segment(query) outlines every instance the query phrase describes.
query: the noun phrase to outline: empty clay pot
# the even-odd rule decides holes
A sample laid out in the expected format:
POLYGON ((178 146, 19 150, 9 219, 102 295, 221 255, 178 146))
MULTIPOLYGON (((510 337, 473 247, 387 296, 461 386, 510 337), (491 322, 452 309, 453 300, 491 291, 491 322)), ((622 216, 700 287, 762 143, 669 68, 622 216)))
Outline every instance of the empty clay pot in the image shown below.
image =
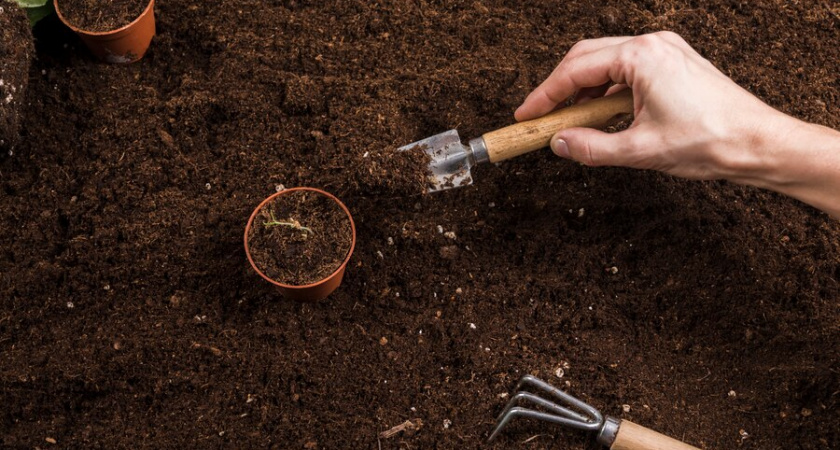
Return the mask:
POLYGON ((56 13, 62 22, 79 35, 82 40, 95 56, 106 62, 116 64, 126 64, 138 61, 143 57, 147 50, 155 33, 154 0, 150 0, 148 5, 138 18, 129 24, 116 30, 104 32, 94 32, 83 30, 68 22, 62 14, 60 7, 61 0, 55 0, 56 13))
POLYGON ((356 239, 356 230, 352 216, 346 206, 336 197, 319 189, 307 187, 298 187, 284 190, 270 196, 264 200, 255 208, 248 221, 245 229, 244 240, 245 252, 251 267, 263 278, 276 286, 286 298, 299 301, 316 301, 323 300, 336 290, 342 282, 346 267, 354 251, 356 239), (340 267, 328 276, 317 282, 305 285, 288 285, 273 279, 266 275, 255 263, 249 247, 249 235, 255 219, 264 206, 279 196, 302 190, 310 191, 329 198, 337 204, 347 215, 352 231, 352 239, 350 248, 340 267))

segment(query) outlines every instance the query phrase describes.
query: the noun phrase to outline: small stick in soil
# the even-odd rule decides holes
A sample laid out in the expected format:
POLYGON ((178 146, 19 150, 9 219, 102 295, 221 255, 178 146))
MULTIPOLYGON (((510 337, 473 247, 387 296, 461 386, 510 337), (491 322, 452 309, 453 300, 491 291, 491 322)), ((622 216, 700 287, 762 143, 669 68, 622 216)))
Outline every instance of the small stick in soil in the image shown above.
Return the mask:
POLYGON ((303 226, 296 220, 290 218, 288 222, 278 221, 275 217, 273 211, 269 211, 271 219, 272 220, 264 223, 264 227, 279 226, 285 226, 293 228, 297 230, 302 231, 308 234, 315 234, 310 228, 303 226))
POLYGON ((417 419, 407 420, 400 424, 395 426, 390 429, 380 433, 379 438, 386 439, 391 437, 403 431, 411 432, 412 433, 418 430, 422 427, 423 423, 422 419, 416 418, 417 419))

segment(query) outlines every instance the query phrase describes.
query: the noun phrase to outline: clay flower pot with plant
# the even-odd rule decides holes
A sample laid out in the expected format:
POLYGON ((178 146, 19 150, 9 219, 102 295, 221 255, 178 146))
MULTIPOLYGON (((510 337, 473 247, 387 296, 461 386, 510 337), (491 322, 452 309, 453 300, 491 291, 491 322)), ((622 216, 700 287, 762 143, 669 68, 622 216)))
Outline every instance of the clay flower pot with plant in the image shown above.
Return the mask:
POLYGON ((155 33, 154 0, 55 0, 55 10, 61 21, 79 35, 91 52, 103 61, 116 64, 125 64, 134 62, 142 58, 146 52, 155 33))
POLYGON ((254 270, 262 277, 279 288, 286 298, 307 301, 323 300, 340 285, 355 244, 355 227, 348 209, 337 198, 326 192, 312 188, 296 188, 281 191, 265 199, 254 211, 247 222, 244 239, 246 255, 254 270))

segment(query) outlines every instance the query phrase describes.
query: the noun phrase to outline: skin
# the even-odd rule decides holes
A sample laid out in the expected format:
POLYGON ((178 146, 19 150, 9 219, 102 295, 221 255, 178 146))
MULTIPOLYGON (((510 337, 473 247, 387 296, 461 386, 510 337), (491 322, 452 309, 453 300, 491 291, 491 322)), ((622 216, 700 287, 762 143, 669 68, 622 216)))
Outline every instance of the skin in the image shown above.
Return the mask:
POLYGON ((635 120, 627 130, 611 134, 587 128, 573 128, 559 131, 551 141, 552 150, 558 155, 591 166, 621 166, 662 171, 680 177, 701 180, 722 179, 776 191, 794 197, 840 219, 840 131, 804 122, 775 110, 736 84, 695 51, 679 36, 669 31, 633 37, 611 37, 582 41, 574 45, 550 76, 527 97, 514 115, 519 121, 537 118, 555 109, 568 98, 576 94, 578 103, 630 87, 634 93, 635 120))

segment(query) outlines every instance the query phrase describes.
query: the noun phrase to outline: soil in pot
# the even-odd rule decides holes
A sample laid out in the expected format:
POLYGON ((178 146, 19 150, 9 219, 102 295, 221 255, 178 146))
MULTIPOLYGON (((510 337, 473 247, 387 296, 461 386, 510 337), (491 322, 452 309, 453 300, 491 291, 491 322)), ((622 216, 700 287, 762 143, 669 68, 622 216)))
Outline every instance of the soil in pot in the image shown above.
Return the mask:
POLYGON ((82 30, 94 32, 105 32, 118 29, 129 24, 140 16, 149 3, 149 0, 61 0, 60 5, 61 11, 66 20, 82 30))
POLYGON ((28 84, 28 75, 33 52, 32 37, 27 16, 22 10, 12 3, 0 1, 0 63, 0 119, 0 150, 6 151, 17 143, 19 139, 19 127, 21 119, 21 108, 23 104, 24 94, 28 84))
POLYGON ((299 286, 315 283, 327 277, 338 269, 344 261, 352 243, 352 228, 347 214, 332 199, 311 191, 296 191, 277 197, 264 205, 255 218, 249 236, 249 246, 253 260, 263 273, 274 280, 287 285, 299 286))

